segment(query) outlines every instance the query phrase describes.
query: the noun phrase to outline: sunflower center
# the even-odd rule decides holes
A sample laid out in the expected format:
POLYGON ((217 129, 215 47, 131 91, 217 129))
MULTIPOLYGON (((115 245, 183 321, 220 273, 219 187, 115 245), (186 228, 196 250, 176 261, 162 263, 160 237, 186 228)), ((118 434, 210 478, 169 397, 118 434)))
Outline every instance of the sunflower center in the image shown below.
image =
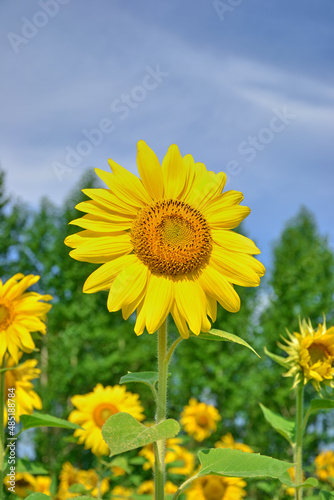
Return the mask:
POLYGON ((109 417, 119 412, 119 411, 115 406, 110 403, 102 403, 95 408, 93 414, 93 418, 97 426, 101 428, 109 417))
POLYGON ((201 427, 207 427, 209 423, 208 417, 204 414, 200 414, 196 416, 196 420, 197 424, 201 427))
POLYGON ((318 362, 319 361, 325 361, 329 356, 329 354, 325 346, 321 344, 314 343, 308 349, 312 364, 314 364, 318 362))
POLYGON ((153 205, 142 209, 131 229, 131 238, 135 253, 142 262, 153 272, 163 275, 175 276, 189 273, 198 270, 207 260, 212 250, 212 240, 209 226, 202 214, 185 203, 178 200, 163 200, 157 202, 153 205))
POLYGON ((206 500, 222 500, 224 497, 226 491, 226 487, 219 478, 211 478, 204 484, 203 489, 204 496, 206 500))

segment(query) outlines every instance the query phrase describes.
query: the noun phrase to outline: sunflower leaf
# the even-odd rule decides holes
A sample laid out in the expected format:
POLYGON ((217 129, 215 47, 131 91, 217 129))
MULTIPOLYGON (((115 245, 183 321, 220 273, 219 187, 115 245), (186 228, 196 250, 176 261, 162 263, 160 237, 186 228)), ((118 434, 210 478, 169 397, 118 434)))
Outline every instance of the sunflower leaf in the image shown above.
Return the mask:
POLYGON ((293 444, 295 440, 295 422, 289 420, 283 417, 279 414, 269 409, 260 403, 260 406, 265 418, 270 425, 279 433, 291 444, 293 444))
POLYGON ((150 386, 151 387, 155 388, 155 386, 158 381, 158 372, 152 372, 130 372, 120 378, 120 384, 123 384, 133 382, 138 382, 143 383, 150 386))
POLYGON ((42 464, 35 463, 30 461, 31 460, 23 459, 18 459, 16 467, 16 472, 23 473, 29 473, 33 475, 43 475, 48 474, 48 472, 44 467, 42 464))
POLYGON ((290 463, 254 453, 249 453, 238 450, 217 448, 213 449, 201 450, 198 454, 199 459, 201 464, 201 468, 196 477, 201 477, 210 474, 215 474, 230 477, 250 478, 263 477, 279 478, 282 474, 290 468, 292 464, 290 463))
POLYGON ((244 340, 241 337, 221 330, 213 329, 208 332, 209 333, 204 333, 202 332, 198 335, 192 335, 190 336, 205 340, 223 341, 227 341, 236 343, 244 346, 250 349, 251 350, 260 358, 260 357, 254 349, 244 340))
POLYGON ((306 426, 311 413, 321 411, 334 409, 334 400, 326 399, 313 399, 304 419, 303 425, 304 429, 306 426))
POLYGON ((43 414, 35 411, 32 415, 22 415, 20 418, 23 425, 23 430, 25 430, 36 427, 56 427, 70 429, 80 429, 81 427, 74 423, 72 423, 64 419, 62 419, 47 414, 43 414))
POLYGON ((165 420, 158 424, 148 427, 138 422, 134 417, 124 412, 120 412, 111 416, 102 427, 102 435, 110 450, 110 456, 112 456, 150 444, 159 440, 171 438, 178 434, 180 427, 177 421, 170 419, 165 420))
POLYGON ((321 492, 320 490, 320 495, 319 499, 322 500, 334 500, 334 492, 331 492, 322 490, 321 492))
POLYGON ((279 478, 280 482, 284 485, 290 487, 298 488, 303 487, 317 487, 318 485, 318 481, 316 478, 312 478, 312 477, 308 478, 302 483, 298 485, 294 483, 294 482, 291 478, 288 472, 286 472, 281 476, 279 478))

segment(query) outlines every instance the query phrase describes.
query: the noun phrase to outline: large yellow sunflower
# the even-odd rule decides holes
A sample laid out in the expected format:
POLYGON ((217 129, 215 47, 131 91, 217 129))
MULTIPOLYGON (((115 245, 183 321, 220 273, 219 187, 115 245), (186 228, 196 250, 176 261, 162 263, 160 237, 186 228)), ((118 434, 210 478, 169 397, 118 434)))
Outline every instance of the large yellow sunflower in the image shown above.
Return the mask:
MULTIPOLYGON (((35 409, 40 410, 42 407, 42 402, 39 396, 33 389, 34 387, 31 381, 32 380, 40 376, 41 370, 36 367, 38 360, 30 359, 13 369, 6 371, 5 376, 5 394, 9 394, 9 389, 15 389, 14 395, 15 407, 15 411, 13 412, 16 422, 20 422, 20 416, 26 414, 32 414, 35 409)), ((7 368, 13 368, 16 364, 13 358, 9 358, 6 364, 7 368)), ((5 421, 7 421, 7 413, 5 409, 5 421)), ((17 354, 20 360, 22 353, 17 354)))
POLYGON ((24 352, 30 352, 36 347, 31 336, 31 332, 35 332, 46 333, 45 317, 47 312, 51 309, 51 305, 44 302, 51 300, 52 296, 48 295, 44 295, 34 292, 25 292, 28 288, 36 283, 40 278, 39 276, 29 275, 25 276, 19 273, 6 281, 4 285, 0 279, 0 364, 7 350, 17 365, 19 360, 18 354, 20 350, 24 352))
POLYGON ((283 376, 294 376, 294 387, 298 385, 302 380, 305 385, 310 380, 317 391, 321 390, 321 383, 334 388, 334 327, 327 329, 325 319, 323 325, 319 324, 317 330, 313 329, 311 322, 306 322, 304 319, 300 324, 300 333, 296 332, 292 334, 288 332, 289 339, 284 339, 286 344, 278 344, 289 356, 283 360, 291 369, 283 376))
POLYGON ((139 400, 139 395, 127 392, 125 386, 116 385, 104 387, 98 383, 93 392, 83 395, 76 395, 71 398, 72 403, 77 409, 71 412, 69 416, 69 421, 79 425, 84 429, 78 429, 74 431, 74 436, 79 437, 79 443, 85 443, 85 448, 90 450, 97 456, 109 454, 109 450, 107 445, 103 439, 101 429, 105 422, 110 416, 119 412, 127 412, 135 418, 140 421, 144 419, 143 408, 139 400))
POLYGON ((233 288, 234 284, 253 287, 258 285, 266 269, 251 255, 261 253, 251 240, 232 231, 250 212, 250 208, 239 205, 243 198, 242 193, 235 191, 222 192, 226 181, 226 174, 209 172, 203 163, 195 163, 191 155, 182 157, 176 145, 170 146, 161 166, 156 155, 142 140, 138 142, 137 164, 141 180, 113 161, 109 160, 112 173, 96 169, 96 173, 107 185, 108 189, 87 189, 82 191, 92 199, 79 203, 75 208, 87 214, 71 222, 85 230, 66 238, 65 243, 74 250, 69 253, 75 260, 103 264, 87 278, 83 292, 92 293, 102 290, 109 290, 107 305, 110 312, 121 309, 125 320, 137 309, 136 334, 141 335, 146 328, 150 334, 158 330, 170 312, 182 337, 187 338, 190 330, 197 335, 210 330, 212 321, 216 319, 217 300, 227 311, 238 312, 241 300, 233 288))
POLYGON ((244 488, 247 484, 243 479, 219 476, 215 475, 209 475, 204 477, 196 479, 191 487, 187 490, 185 492, 187 500, 242 500, 242 498, 246 496, 246 492, 244 488))
POLYGON ((180 422, 185 431, 188 435, 193 436, 195 440, 200 442, 211 435, 217 428, 217 422, 221 420, 218 410, 212 405, 207 404, 203 402, 198 402, 195 398, 191 398, 188 405, 184 407, 180 418, 180 422))

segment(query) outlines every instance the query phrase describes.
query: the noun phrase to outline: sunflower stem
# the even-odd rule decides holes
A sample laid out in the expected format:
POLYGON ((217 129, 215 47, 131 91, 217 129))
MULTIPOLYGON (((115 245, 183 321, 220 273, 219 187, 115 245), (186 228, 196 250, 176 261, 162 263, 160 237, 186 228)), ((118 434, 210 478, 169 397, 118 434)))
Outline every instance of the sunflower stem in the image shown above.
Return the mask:
MULTIPOLYGON (((159 375, 158 380, 158 394, 156 416, 156 423, 159 423, 166 419, 167 399, 167 384, 168 368, 167 345, 167 319, 161 326, 158 331, 158 371, 159 375)), ((154 443, 155 464, 154 470, 155 488, 155 500, 164 500, 165 470, 165 440, 160 440, 154 443)))
MULTIPOLYGON (((295 475, 295 482, 297 485, 302 484, 303 480, 302 460, 302 456, 303 428, 303 415, 304 411, 303 406, 303 399, 304 385, 303 380, 298 384, 296 391, 296 440, 294 448, 295 475)), ((295 489, 295 500, 302 500, 303 494, 303 488, 301 487, 295 489)))
MULTIPOLYGON (((2 371, 0 373, 0 499, 2 500, 4 497, 4 459, 5 455, 4 436, 4 416, 5 394, 5 371, 2 371)), ((5 366, 2 367, 5 370, 5 366)), ((5 365, 5 361, 4 364, 5 365)))

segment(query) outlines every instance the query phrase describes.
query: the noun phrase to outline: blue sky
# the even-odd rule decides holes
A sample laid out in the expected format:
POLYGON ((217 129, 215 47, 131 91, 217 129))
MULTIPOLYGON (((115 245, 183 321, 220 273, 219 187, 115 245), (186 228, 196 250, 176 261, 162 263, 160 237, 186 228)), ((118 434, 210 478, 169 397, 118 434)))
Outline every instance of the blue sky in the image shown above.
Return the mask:
POLYGON ((96 2, 85 0, 1 0, 0 11, 2 77, 0 81, 1 109, 0 161, 7 174, 7 186, 11 193, 36 206, 43 195, 60 204, 78 181, 86 168, 99 167, 107 170, 109 157, 136 173, 136 142, 143 138, 162 159, 170 143, 177 143, 182 154, 190 153, 211 170, 228 172, 228 189, 242 190, 252 211, 246 222, 246 229, 262 250, 264 263, 269 263, 271 242, 278 237, 287 219, 295 215, 302 203, 314 212, 322 234, 328 234, 334 247, 333 211, 334 157, 334 75, 333 58, 334 36, 334 2, 330 0, 199 0, 195 1, 103 0, 96 2))

